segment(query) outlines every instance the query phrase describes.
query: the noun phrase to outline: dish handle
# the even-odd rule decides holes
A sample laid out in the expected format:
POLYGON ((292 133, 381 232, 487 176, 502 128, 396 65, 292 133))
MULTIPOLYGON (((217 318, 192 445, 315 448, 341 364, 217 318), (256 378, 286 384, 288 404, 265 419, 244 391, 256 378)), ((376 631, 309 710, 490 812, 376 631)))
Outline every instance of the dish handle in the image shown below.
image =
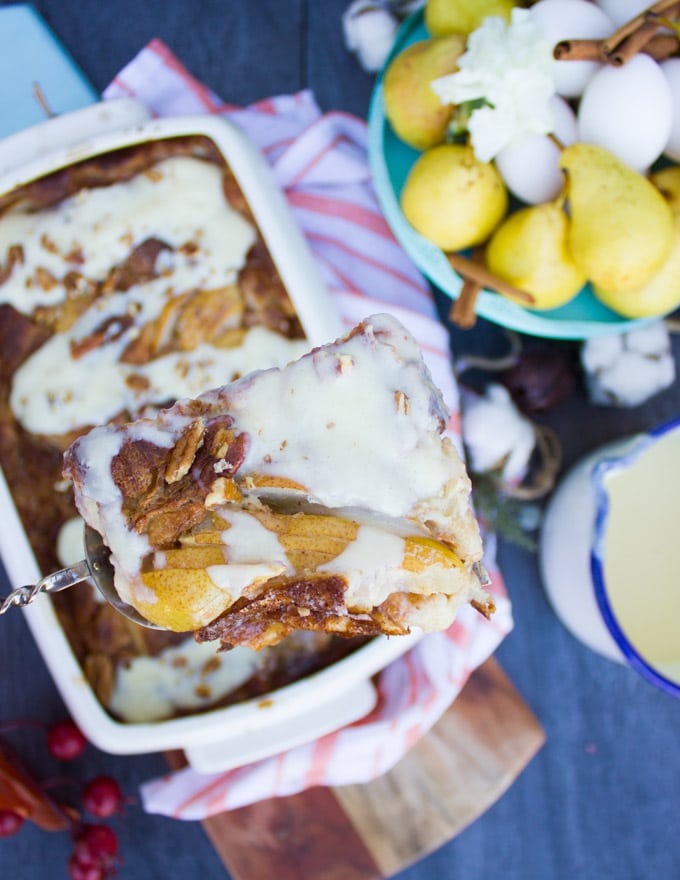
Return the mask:
POLYGON ((94 136, 141 124, 149 120, 152 116, 144 105, 134 99, 122 98, 98 102, 74 111, 55 116, 0 140, 0 176, 58 149, 73 147, 94 136))
MULTIPOLYGON (((315 699, 309 709, 302 711, 271 725, 267 725, 255 730, 240 730, 229 736, 218 741, 184 748, 188 764, 199 774, 210 774, 224 772, 288 750, 296 746, 307 743, 359 720, 369 714, 377 703, 377 691, 369 679, 354 684, 348 689, 329 695, 329 699, 315 699)), ((263 701, 262 711, 267 712, 266 701, 263 701)))

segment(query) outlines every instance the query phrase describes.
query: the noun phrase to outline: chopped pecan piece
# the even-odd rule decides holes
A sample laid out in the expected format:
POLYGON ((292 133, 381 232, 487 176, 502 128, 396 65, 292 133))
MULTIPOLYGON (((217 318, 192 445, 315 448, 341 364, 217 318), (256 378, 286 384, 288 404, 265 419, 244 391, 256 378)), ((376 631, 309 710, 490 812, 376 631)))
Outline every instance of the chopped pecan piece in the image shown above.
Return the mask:
POLYGON ((157 278, 156 262, 159 255, 163 250, 173 250, 167 243, 154 237, 150 237, 135 247, 125 261, 114 268, 103 283, 103 292, 108 293, 114 291, 126 291, 134 284, 142 283, 157 278))
POLYGON ((3 266, 0 263, 0 284, 3 284, 11 276, 14 266, 18 264, 23 263, 25 258, 23 246, 18 244, 9 246, 7 253, 7 258, 3 266))
POLYGON ((47 292, 53 289, 58 284, 57 280, 51 272, 43 267, 36 267, 35 276, 36 282, 43 291, 47 292))
POLYGON ((112 478, 125 498, 136 499, 149 491, 155 481, 155 475, 168 451, 161 449, 146 441, 126 441, 119 452, 112 460, 111 469, 112 478))
POLYGON ((71 357, 75 360, 106 343, 112 342, 122 336, 133 323, 132 315, 121 315, 111 316, 103 321, 91 334, 78 340, 71 340, 71 357))
POLYGON ((180 535, 201 521, 205 512, 202 502, 190 502, 179 505, 175 510, 171 504, 156 510, 139 520, 135 525, 138 531, 142 532, 146 531, 151 545, 155 547, 162 548, 170 546, 176 542, 180 535))
POLYGON ((205 431, 205 422, 200 418, 192 421, 180 437, 171 452, 170 457, 165 469, 165 482, 170 483, 177 482, 188 473, 195 459, 197 451, 203 443, 205 431))

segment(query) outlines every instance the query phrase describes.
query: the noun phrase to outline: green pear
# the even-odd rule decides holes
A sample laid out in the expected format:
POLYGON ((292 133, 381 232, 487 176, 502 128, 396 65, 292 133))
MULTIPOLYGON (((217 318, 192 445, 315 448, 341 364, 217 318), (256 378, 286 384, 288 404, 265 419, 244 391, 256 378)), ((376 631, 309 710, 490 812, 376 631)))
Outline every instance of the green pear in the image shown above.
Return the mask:
POLYGON ((672 212, 667 202, 650 180, 632 169, 604 148, 586 143, 575 143, 565 148, 560 154, 560 166, 567 174, 566 191, 570 217, 568 242, 574 260, 594 285, 613 293, 632 291, 647 283, 664 262, 670 252, 673 234, 672 212))
POLYGON ((567 243, 568 219, 561 205, 555 201, 522 208, 511 214, 501 223, 492 236, 486 248, 486 265, 494 275, 531 294, 535 298, 531 308, 540 310, 556 308, 573 299, 586 283, 586 276, 573 260, 567 243))
POLYGON ((680 304, 680 166, 671 166, 652 174, 650 179, 667 201, 673 216, 673 235, 670 253, 659 269, 646 284, 632 290, 621 292, 612 292, 595 285, 593 289, 595 296, 611 309, 624 317, 633 319, 665 315, 675 310, 680 304))
POLYGON ((477 29, 486 17, 493 16, 499 16, 510 22, 512 9, 519 4, 513 0, 427 0, 424 12, 425 25, 432 36, 439 36, 452 33, 460 33, 466 35, 477 29))
POLYGON ((383 98, 386 118, 397 136, 415 149, 424 150, 444 141, 447 127, 453 114, 453 105, 443 103, 438 95, 431 87, 431 81, 456 71, 458 60, 465 50, 465 38, 457 33, 448 36, 423 40, 413 43, 393 58, 387 67, 383 79, 383 98))
POLYGON ((508 210, 508 192, 494 164, 479 161, 470 146, 458 144, 442 144, 425 151, 416 161, 409 172, 400 196, 402 210, 409 223, 422 235, 445 251, 456 251, 485 242, 508 210))

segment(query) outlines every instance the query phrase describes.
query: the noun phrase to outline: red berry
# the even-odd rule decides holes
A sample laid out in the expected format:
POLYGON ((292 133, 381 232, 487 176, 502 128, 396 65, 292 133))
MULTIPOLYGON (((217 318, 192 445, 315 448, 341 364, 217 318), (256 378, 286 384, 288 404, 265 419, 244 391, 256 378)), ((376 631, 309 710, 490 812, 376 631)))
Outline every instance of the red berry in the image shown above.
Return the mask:
POLYGON ((70 761, 80 756, 87 745, 87 740, 73 721, 65 720, 54 723, 48 730, 47 737, 47 748, 52 756, 63 761, 70 761))
POLYGON ((84 826, 77 835, 74 842, 73 858, 83 867, 90 866, 107 867, 111 865, 118 853, 118 838, 111 828, 102 824, 90 824, 84 826))
POLYGON ((24 818, 14 811, 6 809, 0 809, 0 837, 10 837, 17 833, 21 828, 24 822, 24 818))
POLYGON ((84 864, 79 861, 75 853, 69 858, 68 865, 68 875, 71 880, 104 880, 106 875, 106 871, 104 867, 94 864, 84 864))
POLYGON ((110 776, 100 776, 93 779, 85 786, 82 796, 83 805, 86 811, 98 818, 108 818, 120 811, 123 800, 123 794, 117 781, 110 776))

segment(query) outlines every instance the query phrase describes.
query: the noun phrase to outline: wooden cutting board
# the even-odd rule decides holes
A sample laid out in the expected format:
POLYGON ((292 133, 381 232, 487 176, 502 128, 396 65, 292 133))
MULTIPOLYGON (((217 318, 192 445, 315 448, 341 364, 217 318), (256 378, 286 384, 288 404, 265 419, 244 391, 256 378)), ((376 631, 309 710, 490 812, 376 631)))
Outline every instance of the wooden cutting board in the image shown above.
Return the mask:
POLYGON ((257 880, 272 877, 282 880, 384 880, 446 843, 496 801, 541 747, 545 738, 541 727, 495 659, 490 659, 473 674, 462 692, 433 729, 392 770, 368 784, 331 788, 315 788, 289 797, 273 799, 224 813, 202 823, 233 880, 257 880))

